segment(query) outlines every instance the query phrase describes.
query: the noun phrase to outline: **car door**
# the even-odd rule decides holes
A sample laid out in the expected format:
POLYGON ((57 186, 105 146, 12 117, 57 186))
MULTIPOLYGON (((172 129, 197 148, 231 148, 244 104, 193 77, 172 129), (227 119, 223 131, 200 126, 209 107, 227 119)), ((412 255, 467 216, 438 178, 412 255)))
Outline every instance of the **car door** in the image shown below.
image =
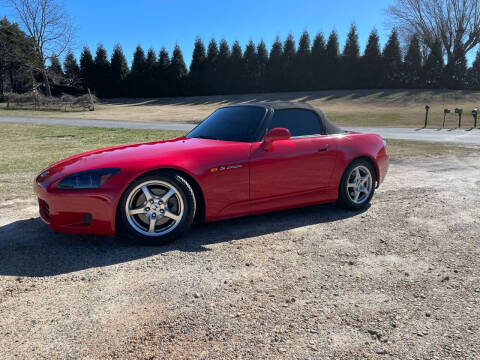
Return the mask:
POLYGON ((336 163, 335 141, 333 137, 322 135, 322 128, 321 121, 315 112, 302 109, 286 109, 284 110, 276 110, 267 125, 267 131, 273 128, 287 128, 291 134, 291 139, 275 141, 271 149, 265 151, 261 146, 261 142, 253 143, 250 163, 250 198, 253 202, 314 192, 329 186, 331 176, 336 163))

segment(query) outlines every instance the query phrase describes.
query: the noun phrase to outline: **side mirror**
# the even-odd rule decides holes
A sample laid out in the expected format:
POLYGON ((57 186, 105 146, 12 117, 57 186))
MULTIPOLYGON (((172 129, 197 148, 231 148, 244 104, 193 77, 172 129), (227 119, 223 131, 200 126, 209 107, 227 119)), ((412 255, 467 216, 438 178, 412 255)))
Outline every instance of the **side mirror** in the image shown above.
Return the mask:
POLYGON ((269 130, 267 134, 264 137, 263 144, 262 142, 262 147, 264 150, 268 150, 271 148, 274 141, 282 140, 286 140, 290 139, 291 135, 290 131, 288 129, 284 128, 274 128, 270 130, 269 130))

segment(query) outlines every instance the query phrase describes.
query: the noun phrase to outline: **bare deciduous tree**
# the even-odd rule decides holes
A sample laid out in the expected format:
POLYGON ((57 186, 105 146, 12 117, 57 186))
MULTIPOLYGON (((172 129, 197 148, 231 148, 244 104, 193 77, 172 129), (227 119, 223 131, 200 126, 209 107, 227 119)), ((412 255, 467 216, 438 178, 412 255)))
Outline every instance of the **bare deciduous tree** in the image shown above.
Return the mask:
POLYGON ((480 12, 479 6, 480 0, 396 0, 396 4, 388 8, 387 12, 393 19, 395 24, 403 38, 410 39, 412 35, 416 34, 423 46, 432 49, 437 37, 441 41, 448 58, 449 63, 455 60, 455 50, 461 50, 465 55, 478 44, 480 43, 480 12))
POLYGON ((42 72, 44 76, 47 95, 51 97, 51 91, 46 69, 46 61, 51 58, 59 58, 70 46, 72 39, 73 29, 71 20, 64 7, 61 3, 56 0, 5 0, 15 12, 16 16, 26 32, 34 42, 35 49, 41 61, 41 65, 38 70, 42 72))

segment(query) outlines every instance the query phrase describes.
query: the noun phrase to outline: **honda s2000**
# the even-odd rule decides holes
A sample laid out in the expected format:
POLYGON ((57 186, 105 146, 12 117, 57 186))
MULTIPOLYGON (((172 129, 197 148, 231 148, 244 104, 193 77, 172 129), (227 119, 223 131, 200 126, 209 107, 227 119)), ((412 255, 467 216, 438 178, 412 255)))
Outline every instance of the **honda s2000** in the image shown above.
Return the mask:
POLYGON ((69 233, 125 236, 140 242, 150 244, 166 243, 177 238, 188 230, 195 218, 208 222, 223 219, 322 203, 335 202, 348 209, 361 209, 368 205, 376 188, 381 184, 388 169, 389 161, 383 140, 379 135, 345 132, 329 122, 322 112, 304 103, 273 103, 226 106, 217 110, 185 136, 171 140, 110 147, 79 154, 58 162, 45 169, 35 180, 35 190, 38 197, 41 218, 55 231, 69 233))

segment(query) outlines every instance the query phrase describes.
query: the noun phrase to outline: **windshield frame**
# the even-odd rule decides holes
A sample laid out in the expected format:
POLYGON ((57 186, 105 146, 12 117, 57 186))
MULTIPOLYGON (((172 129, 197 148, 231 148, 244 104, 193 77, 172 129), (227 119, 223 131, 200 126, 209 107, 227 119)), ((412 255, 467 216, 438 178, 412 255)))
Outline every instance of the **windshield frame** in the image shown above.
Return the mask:
POLYGON ((239 104, 237 105, 233 105, 220 107, 216 109, 201 122, 185 135, 186 138, 198 138, 196 137, 191 137, 190 134, 206 120, 210 117, 216 112, 222 109, 232 108, 239 107, 237 108, 252 107, 256 107, 264 109, 264 113, 262 118, 259 122, 258 126, 255 130, 249 140, 244 141, 240 141, 219 139, 208 139, 210 140, 223 141, 234 142, 251 143, 260 141, 263 137, 264 133, 263 134, 263 129, 265 129, 267 119, 268 119, 271 112, 271 108, 267 105, 255 104, 239 104))

